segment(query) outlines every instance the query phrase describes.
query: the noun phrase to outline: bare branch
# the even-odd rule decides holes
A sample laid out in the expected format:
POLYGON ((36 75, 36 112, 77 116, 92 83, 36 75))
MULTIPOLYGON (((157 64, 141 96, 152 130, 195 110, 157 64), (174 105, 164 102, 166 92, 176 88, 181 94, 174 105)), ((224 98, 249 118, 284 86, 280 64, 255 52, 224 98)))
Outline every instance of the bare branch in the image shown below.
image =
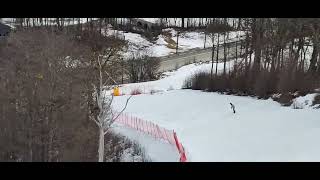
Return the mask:
POLYGON ((130 99, 133 95, 131 95, 127 100, 125 106, 119 113, 116 117, 111 120, 111 124, 121 115, 126 108, 128 103, 130 99))
POLYGON ((107 71, 106 73, 112 81, 116 84, 118 84, 111 76, 107 71))
POLYGON ((105 130, 104 134, 105 136, 110 128, 109 127, 105 130))
POLYGON ((114 117, 114 114, 111 108, 111 112, 110 110, 112 117, 114 117))
POLYGON ((108 51, 108 55, 102 66, 102 68, 104 68, 109 60, 109 59, 115 55, 115 52, 117 52, 117 49, 115 48, 110 48, 109 53, 108 51))
POLYGON ((112 78, 108 77, 103 84, 103 86, 106 86, 107 85, 107 81, 112 78))

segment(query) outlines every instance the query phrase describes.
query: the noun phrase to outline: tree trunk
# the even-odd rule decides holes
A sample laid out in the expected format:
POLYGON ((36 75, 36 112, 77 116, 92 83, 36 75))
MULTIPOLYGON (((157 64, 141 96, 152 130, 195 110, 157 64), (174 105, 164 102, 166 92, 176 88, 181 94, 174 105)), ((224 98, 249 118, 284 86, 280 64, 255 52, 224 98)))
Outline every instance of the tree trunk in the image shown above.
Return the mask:
POLYGON ((251 68, 252 56, 252 49, 250 49, 249 53, 249 57, 248 70, 251 68))
POLYGON ((313 73, 316 71, 316 66, 317 58, 319 53, 318 50, 319 52, 318 45, 318 41, 317 37, 315 37, 313 43, 313 49, 312 56, 311 58, 309 67, 308 72, 313 73))
POLYGON ((205 49, 206 41, 206 35, 207 37, 206 33, 205 31, 205 33, 204 46, 205 49))
POLYGON ((226 52, 226 41, 225 43, 226 39, 226 33, 224 33, 224 42, 223 46, 224 54, 224 66, 223 73, 224 77, 226 73, 226 59, 227 61, 226 52))
POLYGON ((102 23, 103 19, 101 18, 99 18, 99 33, 102 34, 102 23))
POLYGON ((277 58, 278 51, 278 47, 274 47, 272 50, 272 55, 271 59, 272 57, 271 62, 271 70, 269 71, 274 72, 275 70, 275 65, 277 58))
POLYGON ((268 47, 266 47, 264 51, 265 55, 264 68, 265 69, 267 69, 268 57, 267 53, 268 55, 268 47))
POLYGON ((103 162, 104 160, 104 132, 103 127, 99 127, 99 151, 98 149, 99 157, 99 162, 103 162))
POLYGON ((219 53, 219 38, 220 34, 218 33, 217 45, 216 58, 216 73, 215 74, 217 75, 218 59, 219 53))
POLYGON ((245 42, 246 40, 245 44, 246 42, 245 47, 245 71, 248 72, 248 59, 249 49, 248 51, 249 45, 249 35, 247 31, 246 33, 246 37, 245 42))
POLYGON ((238 19, 238 24, 237 29, 240 30, 241 24, 241 18, 238 19))
POLYGON ((79 17, 78 22, 78 29, 80 33, 82 30, 81 23, 81 19, 79 17))
POLYGON ((238 41, 240 42, 240 52, 239 53, 241 59, 242 55, 241 57, 242 53, 243 46, 242 41, 238 41))
POLYGON ((281 62, 280 69, 282 69, 284 64, 284 47, 281 51, 281 62))
POLYGON ((300 51, 303 52, 300 50, 302 50, 304 43, 304 42, 303 38, 299 38, 298 47, 297 51, 295 52, 294 53, 294 57, 295 69, 298 70, 299 57, 300 51))
POLYGON ((282 48, 280 47, 278 51, 277 61, 276 68, 277 73, 278 72, 280 68, 281 54, 282 48))
MULTIPOLYGON (((317 69, 317 74, 320 75, 320 58, 318 58, 317 69)), ((320 53, 319 51, 318 53, 320 53)), ((319 55, 318 54, 318 56, 319 56, 319 55)))
POLYGON ((212 34, 212 60, 211 73, 211 80, 213 77, 213 71, 214 57, 214 34, 212 34))
POLYGON ((262 52, 264 28, 263 23, 264 25, 264 19, 262 18, 260 19, 255 19, 254 22, 252 32, 253 30, 253 37, 252 42, 253 42, 254 58, 253 67, 254 75, 255 75, 260 71, 261 57, 261 52, 262 52))
POLYGON ((179 32, 177 32, 177 40, 176 51, 176 55, 178 52, 178 42, 179 36, 179 32))
POLYGON ((303 52, 303 57, 301 63, 301 68, 303 72, 305 71, 304 66, 306 53, 308 49, 308 45, 303 52))
POLYGON ((254 55, 254 60, 253 65, 254 71, 258 71, 260 70, 261 54, 262 51, 260 45, 261 47, 260 40, 260 36, 258 36, 256 43, 255 41, 254 53, 255 57, 254 55))
POLYGON ((61 24, 61 30, 65 25, 65 18, 60 18, 61 24))
POLYGON ((235 42, 236 52, 235 50, 236 55, 235 57, 237 62, 238 56, 238 50, 237 45, 238 47, 237 41, 235 42))
POLYGON ((189 18, 187 18, 187 30, 189 27, 189 18))
POLYGON ((61 27, 59 18, 56 18, 56 21, 58 29, 61 30, 61 27))
POLYGON ((20 18, 20 23, 21 29, 23 26, 23 20, 24 22, 23 18, 20 18))
POLYGON ((235 54, 236 52, 235 59, 234 71, 236 71, 236 68, 238 56, 238 54, 237 50, 238 52, 237 47, 237 40, 235 43, 236 50, 235 54))

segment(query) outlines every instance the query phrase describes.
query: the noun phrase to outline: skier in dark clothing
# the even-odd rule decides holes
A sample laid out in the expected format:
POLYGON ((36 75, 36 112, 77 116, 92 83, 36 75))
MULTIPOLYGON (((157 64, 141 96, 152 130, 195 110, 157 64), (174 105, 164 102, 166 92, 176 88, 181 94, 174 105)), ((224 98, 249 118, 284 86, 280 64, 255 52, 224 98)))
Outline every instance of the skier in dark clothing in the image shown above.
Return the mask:
POLYGON ((231 108, 233 111, 234 114, 235 112, 235 106, 231 103, 230 102, 231 108))

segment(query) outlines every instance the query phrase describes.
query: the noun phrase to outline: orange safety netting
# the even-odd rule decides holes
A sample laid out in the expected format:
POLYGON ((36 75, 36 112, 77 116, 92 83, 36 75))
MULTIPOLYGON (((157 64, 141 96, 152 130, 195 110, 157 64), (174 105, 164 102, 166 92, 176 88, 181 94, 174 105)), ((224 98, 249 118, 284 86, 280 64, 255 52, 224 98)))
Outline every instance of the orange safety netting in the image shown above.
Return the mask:
POLYGON ((141 119, 137 117, 134 117, 126 113, 122 113, 115 121, 126 126, 137 130, 146 134, 148 134, 156 138, 156 139, 163 140, 167 142, 172 145, 176 146, 177 149, 180 155, 180 161, 182 162, 186 162, 187 160, 185 152, 183 147, 181 143, 180 143, 174 130, 169 130, 165 128, 159 126, 151 122, 141 119))

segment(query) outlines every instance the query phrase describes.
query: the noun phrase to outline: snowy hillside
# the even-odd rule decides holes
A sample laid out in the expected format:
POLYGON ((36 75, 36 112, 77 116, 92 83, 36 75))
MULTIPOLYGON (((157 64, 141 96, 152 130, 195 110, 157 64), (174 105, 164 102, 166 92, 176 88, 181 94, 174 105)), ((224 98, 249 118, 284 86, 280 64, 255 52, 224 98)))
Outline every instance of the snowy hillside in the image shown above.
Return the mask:
MULTIPOLYGON (((175 53, 176 49, 169 46, 172 46, 168 41, 169 38, 171 42, 174 42, 173 46, 177 45, 176 44, 177 40, 177 31, 172 28, 163 29, 162 31, 167 33, 165 34, 170 34, 171 37, 168 37, 163 34, 159 35, 156 42, 151 42, 141 35, 136 33, 127 32, 115 30, 111 29, 106 30, 105 35, 109 36, 117 34, 124 37, 128 42, 129 44, 128 50, 124 52, 124 57, 129 57, 130 55, 138 50, 142 50, 148 52, 151 56, 159 57, 169 55, 175 53)), ((179 52, 183 52, 195 48, 204 48, 204 43, 208 47, 212 47, 212 43, 211 39, 208 35, 205 41, 205 34, 202 32, 195 32, 186 32, 180 33, 178 40, 178 46, 179 52)), ((242 36, 245 33, 241 31, 230 32, 226 42, 230 42, 238 40, 237 36, 238 37, 242 36)), ((220 36, 219 40, 219 44, 223 44, 223 36, 220 36)), ((217 38, 215 38, 215 45, 217 42, 217 38)))
MULTIPOLYGON (((185 147, 189 161, 320 161, 320 144, 317 142, 320 137, 320 113, 319 109, 308 108, 300 109, 294 109, 294 107, 283 107, 278 103, 270 99, 266 100, 259 100, 255 98, 226 95, 190 90, 182 90, 181 86, 185 78, 194 72, 201 70, 210 70, 210 64, 206 64, 198 65, 190 64, 179 69, 178 71, 167 73, 168 77, 155 81, 136 84, 127 84, 120 88, 127 93, 132 89, 139 87, 144 89, 146 93, 151 89, 162 90, 162 92, 153 94, 145 94, 134 96, 131 100, 125 112, 152 122, 169 129, 175 129, 185 147), (234 114, 230 108, 230 101, 236 106, 236 114, 234 114)), ((148 141, 140 136, 138 141, 142 146, 146 147, 146 151, 161 159, 167 152, 168 158, 174 160, 173 156, 174 152, 165 147, 158 146, 157 150, 151 147, 148 141)), ((126 96, 115 97, 114 108, 119 111, 124 104, 127 97, 126 96)), ((294 100, 300 102, 312 101, 314 94, 294 100)), ((218 65, 221 71, 222 66, 218 65)), ((130 134, 124 133, 130 137, 130 134)))

